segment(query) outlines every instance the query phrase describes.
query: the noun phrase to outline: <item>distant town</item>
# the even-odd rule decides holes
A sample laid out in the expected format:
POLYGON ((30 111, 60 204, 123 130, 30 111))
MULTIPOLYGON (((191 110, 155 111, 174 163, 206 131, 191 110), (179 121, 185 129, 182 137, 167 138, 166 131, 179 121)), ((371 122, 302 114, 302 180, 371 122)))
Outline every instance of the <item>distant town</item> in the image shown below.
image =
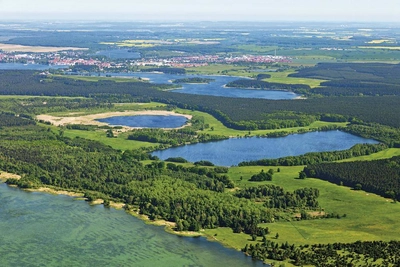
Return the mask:
POLYGON ((192 67, 206 66, 210 64, 226 64, 249 63, 289 63, 293 60, 289 57, 272 55, 250 55, 230 56, 212 55, 190 56, 182 56, 166 58, 157 58, 145 59, 141 58, 133 59, 125 59, 122 63, 118 60, 114 60, 104 56, 92 55, 82 51, 68 51, 40 53, 27 52, 23 53, 15 52, 5 52, 0 50, 0 63, 42 64, 46 65, 67 66, 65 67, 80 65, 93 66, 97 66, 99 71, 104 71, 108 69, 119 69, 128 68, 134 66, 166 66, 183 68, 192 67))

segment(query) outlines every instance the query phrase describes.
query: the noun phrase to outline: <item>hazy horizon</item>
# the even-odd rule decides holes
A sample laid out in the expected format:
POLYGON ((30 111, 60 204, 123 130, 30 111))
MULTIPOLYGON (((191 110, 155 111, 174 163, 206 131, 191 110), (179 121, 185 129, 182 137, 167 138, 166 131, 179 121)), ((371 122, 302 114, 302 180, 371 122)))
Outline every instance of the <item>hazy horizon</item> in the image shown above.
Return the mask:
POLYGON ((224 0, 215 1, 209 0, 194 0, 190 1, 176 0, 170 0, 167 4, 165 1, 155 0, 144 2, 137 2, 122 0, 116 0, 112 3, 100 2, 92 0, 80 1, 76 0, 62 1, 38 0, 34 1, 28 0, 0 0, 0 20, 62 20, 67 21, 71 20, 92 21, 223 21, 288 21, 367 22, 400 22, 398 14, 400 7, 400 1, 390 0, 373 1, 369 0, 356 0, 350 1, 344 0, 330 1, 304 0, 300 1, 284 0, 279 1, 265 0, 232 1, 224 0))

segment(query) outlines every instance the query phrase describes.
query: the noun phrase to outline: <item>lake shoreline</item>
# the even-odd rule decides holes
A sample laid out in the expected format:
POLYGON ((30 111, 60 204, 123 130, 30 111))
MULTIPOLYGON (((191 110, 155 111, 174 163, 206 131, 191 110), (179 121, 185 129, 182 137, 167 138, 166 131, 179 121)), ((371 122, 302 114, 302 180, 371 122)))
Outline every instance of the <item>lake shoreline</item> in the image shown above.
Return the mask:
MULTIPOLYGON (((164 226, 165 232, 176 235, 184 237, 194 237, 207 236, 200 232, 188 231, 175 231, 174 228, 176 225, 176 223, 164 220, 150 220, 147 215, 139 214, 138 210, 132 209, 125 209, 125 203, 119 202, 110 201, 109 207, 120 210, 124 209, 126 213, 139 219, 145 223, 145 224, 157 226, 164 226)), ((96 199, 92 201, 88 201, 84 196, 84 193, 77 192, 65 189, 59 188, 46 187, 32 188, 21 188, 17 186, 9 185, 6 186, 14 187, 27 192, 34 192, 45 193, 55 195, 63 195, 71 197, 78 200, 82 200, 86 201, 90 205, 104 205, 104 199, 96 199)), ((5 183, 8 178, 20 177, 19 175, 8 173, 7 174, 12 176, 6 178, 2 176, 3 172, 0 175, 0 183, 5 183)), ((231 248, 220 242, 218 242, 226 247, 231 248)))

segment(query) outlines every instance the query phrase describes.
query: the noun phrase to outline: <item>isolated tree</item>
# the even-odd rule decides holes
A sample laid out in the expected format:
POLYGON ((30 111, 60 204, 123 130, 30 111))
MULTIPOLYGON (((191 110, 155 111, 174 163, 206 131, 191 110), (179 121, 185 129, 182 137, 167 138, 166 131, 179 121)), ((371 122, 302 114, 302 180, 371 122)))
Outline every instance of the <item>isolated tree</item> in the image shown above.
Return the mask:
POLYGON ((300 171, 299 174, 299 179, 305 179, 307 176, 305 172, 304 171, 300 171))

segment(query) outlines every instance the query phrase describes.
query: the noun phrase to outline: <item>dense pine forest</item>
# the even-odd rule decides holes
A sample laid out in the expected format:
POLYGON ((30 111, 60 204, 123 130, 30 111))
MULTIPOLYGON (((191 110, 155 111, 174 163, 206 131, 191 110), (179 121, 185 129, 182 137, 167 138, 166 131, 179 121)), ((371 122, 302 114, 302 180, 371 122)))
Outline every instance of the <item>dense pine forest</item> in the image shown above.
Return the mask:
POLYGON ((309 246, 297 246, 286 243, 279 244, 278 242, 266 240, 262 243, 247 245, 241 250, 246 254, 256 259, 267 260, 265 259, 284 260, 290 259, 293 264, 297 266, 309 265, 323 267, 348 266, 398 266, 400 255, 400 242, 396 241, 384 242, 380 241, 368 242, 363 242, 359 241, 351 244, 338 243, 328 244, 317 244, 309 246))

